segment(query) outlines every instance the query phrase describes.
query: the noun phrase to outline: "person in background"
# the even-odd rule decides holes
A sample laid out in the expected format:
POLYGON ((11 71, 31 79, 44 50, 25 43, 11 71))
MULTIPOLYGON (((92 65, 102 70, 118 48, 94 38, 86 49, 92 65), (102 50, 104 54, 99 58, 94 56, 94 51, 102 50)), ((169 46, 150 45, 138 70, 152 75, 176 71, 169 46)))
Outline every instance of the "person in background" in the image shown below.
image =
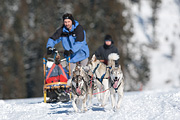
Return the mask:
POLYGON ((49 37, 46 48, 47 48, 47 53, 48 55, 53 53, 54 48, 55 44, 57 44, 61 42, 64 49, 64 56, 67 57, 65 58, 70 57, 70 61, 71 75, 72 77, 72 72, 75 67, 76 67, 76 63, 78 63, 82 66, 86 66, 88 62, 89 53, 89 49, 87 44, 86 41, 86 35, 85 31, 81 25, 80 25, 78 21, 74 20, 72 14, 67 13, 65 14, 64 14, 62 18, 63 18, 63 26, 56 30, 56 32, 50 37, 49 37))
MULTIPOLYGON (((113 43, 114 43, 112 39, 111 35, 106 35, 104 39, 104 44, 98 48, 95 52, 95 54, 96 58, 102 62, 107 65, 108 63, 108 55, 111 53, 117 53, 119 55, 118 49, 115 47, 113 43)), ((118 60, 115 61, 115 65, 117 68, 118 64, 118 60)))

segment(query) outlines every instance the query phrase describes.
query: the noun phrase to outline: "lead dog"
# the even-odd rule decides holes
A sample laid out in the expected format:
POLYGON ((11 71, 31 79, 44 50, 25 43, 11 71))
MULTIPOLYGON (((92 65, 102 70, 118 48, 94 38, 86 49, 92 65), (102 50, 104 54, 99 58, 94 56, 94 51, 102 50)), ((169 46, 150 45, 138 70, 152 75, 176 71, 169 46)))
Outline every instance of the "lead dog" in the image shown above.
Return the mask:
MULTIPOLYGON (((121 68, 120 64, 119 67, 115 67, 115 62, 111 61, 112 68, 110 70, 110 77, 109 81, 110 89, 111 100, 113 109, 115 110, 120 108, 120 105, 122 101, 123 93, 124 86, 124 82, 123 79, 124 81, 123 73, 121 69, 121 68), (118 95, 118 99, 116 102, 116 92, 118 95)), ((107 56, 110 57, 112 56, 107 56)))
POLYGON ((77 65, 74 71, 73 72, 72 85, 72 89, 73 97, 72 104, 75 111, 78 112, 78 106, 81 102, 82 103, 81 106, 82 106, 81 111, 87 111, 87 106, 86 106, 88 95, 89 94, 90 94, 90 98, 92 98, 92 88, 90 88, 88 84, 89 80, 89 77, 88 76, 82 67, 77 65))

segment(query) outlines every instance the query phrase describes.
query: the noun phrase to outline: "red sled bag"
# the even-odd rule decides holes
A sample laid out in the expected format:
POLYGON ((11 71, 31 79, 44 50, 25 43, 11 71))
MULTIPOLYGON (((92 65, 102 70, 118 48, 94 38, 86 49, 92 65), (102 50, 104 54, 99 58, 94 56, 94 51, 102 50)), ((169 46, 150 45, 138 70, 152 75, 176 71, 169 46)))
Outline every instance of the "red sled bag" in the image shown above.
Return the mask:
POLYGON ((53 64, 47 75, 46 80, 45 84, 46 82, 46 84, 49 83, 62 82, 65 83, 63 82, 67 83, 67 79, 68 80, 63 68, 61 65, 62 64, 55 65, 57 64, 53 64))

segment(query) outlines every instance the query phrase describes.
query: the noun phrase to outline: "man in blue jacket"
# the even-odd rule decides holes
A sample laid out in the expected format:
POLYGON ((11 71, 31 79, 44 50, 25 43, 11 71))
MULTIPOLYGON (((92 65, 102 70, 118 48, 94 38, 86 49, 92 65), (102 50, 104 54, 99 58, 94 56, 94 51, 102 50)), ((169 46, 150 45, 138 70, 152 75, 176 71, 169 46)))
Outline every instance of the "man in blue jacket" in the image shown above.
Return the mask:
POLYGON ((48 40, 46 48, 47 48, 47 54, 51 54, 53 51, 54 46, 59 43, 62 42, 62 45, 65 51, 64 52, 64 56, 66 57, 70 57, 70 61, 71 71, 76 67, 76 63, 78 63, 82 65, 82 66, 86 66, 88 62, 89 53, 89 49, 87 44, 86 41, 86 34, 83 28, 78 22, 79 21, 74 20, 72 14, 67 13, 63 15, 63 26, 56 30, 56 31, 48 40))

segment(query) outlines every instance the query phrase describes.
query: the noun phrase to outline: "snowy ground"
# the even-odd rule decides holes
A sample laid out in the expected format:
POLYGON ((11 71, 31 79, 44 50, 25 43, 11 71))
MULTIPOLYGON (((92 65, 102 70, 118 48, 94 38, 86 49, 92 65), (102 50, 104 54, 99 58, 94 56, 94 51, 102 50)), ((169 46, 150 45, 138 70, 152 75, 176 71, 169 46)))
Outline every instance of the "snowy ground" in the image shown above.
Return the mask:
POLYGON ((111 108, 111 104, 109 102, 105 107, 105 108, 100 107, 98 102, 97 101, 96 97, 93 98, 93 105, 90 107, 88 107, 88 111, 84 113, 75 113, 72 107, 72 106, 71 102, 65 103, 56 103, 51 104, 43 103, 43 98, 26 99, 6 100, 0 100, 0 120, 28 120, 26 119, 35 120, 82 120, 80 119, 89 120, 144 120, 180 120, 180 89, 170 89, 172 90, 161 91, 163 90, 154 91, 132 92, 126 92, 123 99, 121 107, 118 111, 114 112, 111 108))

